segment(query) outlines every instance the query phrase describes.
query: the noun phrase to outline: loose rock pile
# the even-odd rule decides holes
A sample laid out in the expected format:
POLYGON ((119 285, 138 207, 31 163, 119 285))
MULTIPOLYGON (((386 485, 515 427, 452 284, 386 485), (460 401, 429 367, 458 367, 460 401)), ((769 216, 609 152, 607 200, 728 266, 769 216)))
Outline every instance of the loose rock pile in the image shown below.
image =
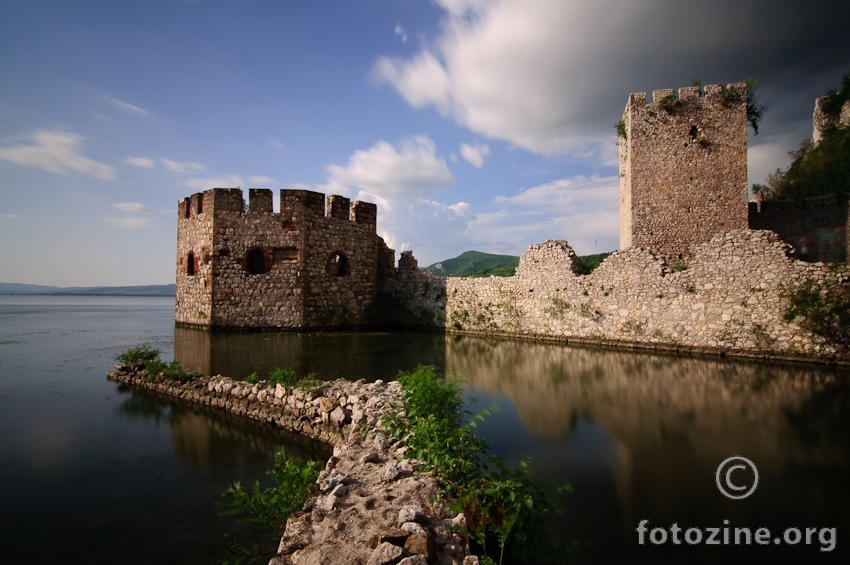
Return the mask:
POLYGON ((334 444, 334 453, 318 479, 319 494, 307 501, 302 512, 290 517, 279 547, 279 554, 269 565, 335 564, 396 565, 478 565, 478 558, 470 555, 468 540, 463 534, 464 517, 449 510, 439 502, 439 487, 436 479, 421 472, 422 462, 405 456, 406 449, 400 442, 391 442, 378 428, 379 418, 401 391, 399 383, 336 380, 319 384, 311 390, 236 381, 223 376, 199 377, 184 382, 172 380, 160 375, 151 377, 141 368, 118 364, 115 371, 107 374, 108 378, 202 404, 221 408, 246 417, 266 422, 334 444))

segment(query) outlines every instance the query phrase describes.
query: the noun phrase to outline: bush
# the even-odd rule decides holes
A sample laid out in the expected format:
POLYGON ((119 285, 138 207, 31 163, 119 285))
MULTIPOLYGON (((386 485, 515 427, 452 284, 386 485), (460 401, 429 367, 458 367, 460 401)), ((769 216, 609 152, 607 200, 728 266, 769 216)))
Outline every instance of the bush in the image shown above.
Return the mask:
POLYGON ((822 285, 811 279, 805 281, 789 294, 790 305, 785 315, 786 322, 794 322, 821 338, 824 344, 833 347, 839 357, 845 357, 850 351, 850 279, 846 270, 842 273, 841 265, 835 264, 822 285))
POLYGON ((270 387, 274 387, 278 384, 285 387, 296 386, 298 382, 295 371, 292 369, 285 369, 277 368, 269 375, 268 383, 270 387))
MULTIPOLYGON (((434 367, 419 367, 411 373, 401 374, 398 380, 402 387, 401 401, 382 417, 382 423, 393 436, 403 440, 408 449, 408 454, 423 461, 443 485, 449 506, 464 513, 470 538, 482 556, 482 563, 495 563, 494 556, 512 563, 562 562, 563 554, 556 555, 559 546, 549 532, 548 523, 549 517, 560 510, 552 500, 553 489, 531 477, 528 463, 524 461, 519 469, 510 469, 498 458, 487 453, 488 443, 474 436, 473 428, 486 417, 487 411, 474 415, 469 423, 463 424, 464 415, 472 415, 465 411, 458 380, 438 378, 434 367)), ((563 487, 555 491, 560 492, 569 487, 563 487)))
POLYGON ((118 354, 113 358, 121 363, 127 365, 134 366, 160 360, 160 350, 152 347, 148 344, 143 344, 118 354))
POLYGON ((322 463, 315 461, 302 462, 294 459, 287 458, 284 449, 280 448, 277 452, 274 465, 267 475, 274 481, 275 485, 261 491, 258 481, 254 484, 250 492, 244 490, 240 483, 231 481, 230 487, 220 496, 229 499, 229 505, 221 510, 221 516, 241 515, 240 521, 254 524, 265 530, 270 530, 269 543, 270 549, 261 552, 257 546, 249 549, 241 544, 231 534, 224 534, 224 549, 236 559, 224 562, 233 565, 239 563, 254 562, 263 559, 267 562, 270 556, 274 555, 289 516, 293 512, 300 510, 315 488, 322 463))
POLYGON ((260 381, 258 374, 255 372, 245 378, 244 381, 245 382, 249 384, 256 384, 260 381))

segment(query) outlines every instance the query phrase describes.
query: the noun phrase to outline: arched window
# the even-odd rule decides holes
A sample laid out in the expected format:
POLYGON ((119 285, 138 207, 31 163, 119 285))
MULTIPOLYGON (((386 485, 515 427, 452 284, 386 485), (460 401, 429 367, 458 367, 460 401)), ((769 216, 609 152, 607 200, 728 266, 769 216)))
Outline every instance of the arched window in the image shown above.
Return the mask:
POLYGON ((345 276, 348 272, 348 261, 344 254, 338 251, 335 251, 329 256, 326 267, 326 271, 329 275, 340 277, 345 276))
POLYGON ((261 249, 251 249, 246 256, 246 270, 251 274, 265 274, 265 255, 261 249))
POLYGON ((186 273, 189 277, 195 275, 195 260, 194 253, 190 252, 187 257, 186 273))

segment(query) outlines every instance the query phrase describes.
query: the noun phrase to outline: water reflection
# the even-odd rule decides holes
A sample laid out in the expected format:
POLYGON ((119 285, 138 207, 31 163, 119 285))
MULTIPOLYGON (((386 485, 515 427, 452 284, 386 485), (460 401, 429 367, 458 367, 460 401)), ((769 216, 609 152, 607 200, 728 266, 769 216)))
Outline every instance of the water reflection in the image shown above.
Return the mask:
MULTIPOLYGON (((584 553, 589 562, 636 552, 664 561, 675 548, 638 547, 634 529, 641 518, 658 525, 716 526, 729 519, 733 525, 776 529, 812 525, 850 529, 850 389, 850 371, 811 365, 771 364, 715 358, 684 357, 430 333, 383 333, 298 334, 286 333, 213 333, 178 328, 175 332, 175 357, 193 370, 243 377, 255 370, 263 376, 276 367, 291 367, 300 373, 315 372, 324 378, 389 379, 420 364, 430 364, 466 378, 468 397, 499 404, 503 410, 478 429, 511 463, 532 455, 537 473, 558 480, 570 480, 576 491, 568 501, 571 512, 557 523, 565 539, 580 538, 592 544, 584 553), (743 455, 755 461, 761 476, 758 491, 747 501, 729 501, 717 491, 713 476, 718 464, 731 455, 743 455)), ((709 560, 718 557, 704 547, 693 551, 709 560)), ((773 558, 783 548, 758 548, 773 558)), ((795 548, 817 554, 817 548, 795 548)))
POLYGON ((130 394, 116 407, 116 412, 131 420, 141 420, 169 426, 173 450, 182 459, 202 469, 216 468, 232 456, 232 445, 239 445, 245 452, 271 462, 278 447, 284 447, 288 456, 296 459, 326 461, 332 452, 331 446, 301 435, 233 415, 198 404, 192 404, 150 391, 129 389, 126 385, 119 385, 119 391, 130 394))
POLYGON ((363 378, 371 382, 378 379, 394 380, 400 371, 413 369, 420 364, 445 366, 444 334, 432 332, 367 333, 350 332, 299 334, 288 332, 211 332, 203 330, 176 327, 174 331, 174 358, 190 370, 208 374, 221 374, 236 378, 244 378, 255 371, 263 378, 279 367, 294 369, 299 376, 313 371, 320 378, 328 380, 343 378, 354 380, 363 378))

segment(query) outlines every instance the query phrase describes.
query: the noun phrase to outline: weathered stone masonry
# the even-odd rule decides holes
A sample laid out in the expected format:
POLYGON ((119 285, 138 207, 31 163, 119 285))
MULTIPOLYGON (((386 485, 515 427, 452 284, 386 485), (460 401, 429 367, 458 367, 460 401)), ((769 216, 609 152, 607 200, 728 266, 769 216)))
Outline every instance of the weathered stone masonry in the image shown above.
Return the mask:
POLYGON ((697 244, 708 242, 715 235, 735 229, 747 229, 747 121, 745 84, 735 82, 724 89, 719 85, 707 85, 701 97, 699 87, 680 88, 677 97, 671 89, 653 91, 653 103, 647 103, 645 92, 630 94, 623 118, 626 136, 620 138, 620 248, 639 247, 661 254, 690 256, 697 244))
POLYGON ((375 205, 332 195, 325 200, 325 194, 303 190, 280 190, 281 213, 273 213, 271 190, 250 188, 246 211, 241 189, 215 188, 180 200, 178 207, 178 227, 175 319, 178 324, 206 327, 248 327, 301 328, 363 324, 380 285, 394 265, 394 253, 375 232, 377 210, 375 205))
POLYGON ((806 263, 788 256, 792 248, 771 231, 737 230, 716 236, 710 242, 696 246, 685 270, 675 270, 665 259, 638 247, 611 254, 591 275, 576 275, 575 254, 566 242, 554 240, 531 246, 523 256, 514 277, 464 278, 442 278, 416 268, 416 260, 406 252, 401 255, 399 276, 388 284, 406 307, 404 322, 462 332, 615 344, 622 346, 789 358, 829 358, 832 352, 808 332, 783 320, 787 304, 786 292, 804 279, 824 280, 828 269, 821 263, 806 263))

